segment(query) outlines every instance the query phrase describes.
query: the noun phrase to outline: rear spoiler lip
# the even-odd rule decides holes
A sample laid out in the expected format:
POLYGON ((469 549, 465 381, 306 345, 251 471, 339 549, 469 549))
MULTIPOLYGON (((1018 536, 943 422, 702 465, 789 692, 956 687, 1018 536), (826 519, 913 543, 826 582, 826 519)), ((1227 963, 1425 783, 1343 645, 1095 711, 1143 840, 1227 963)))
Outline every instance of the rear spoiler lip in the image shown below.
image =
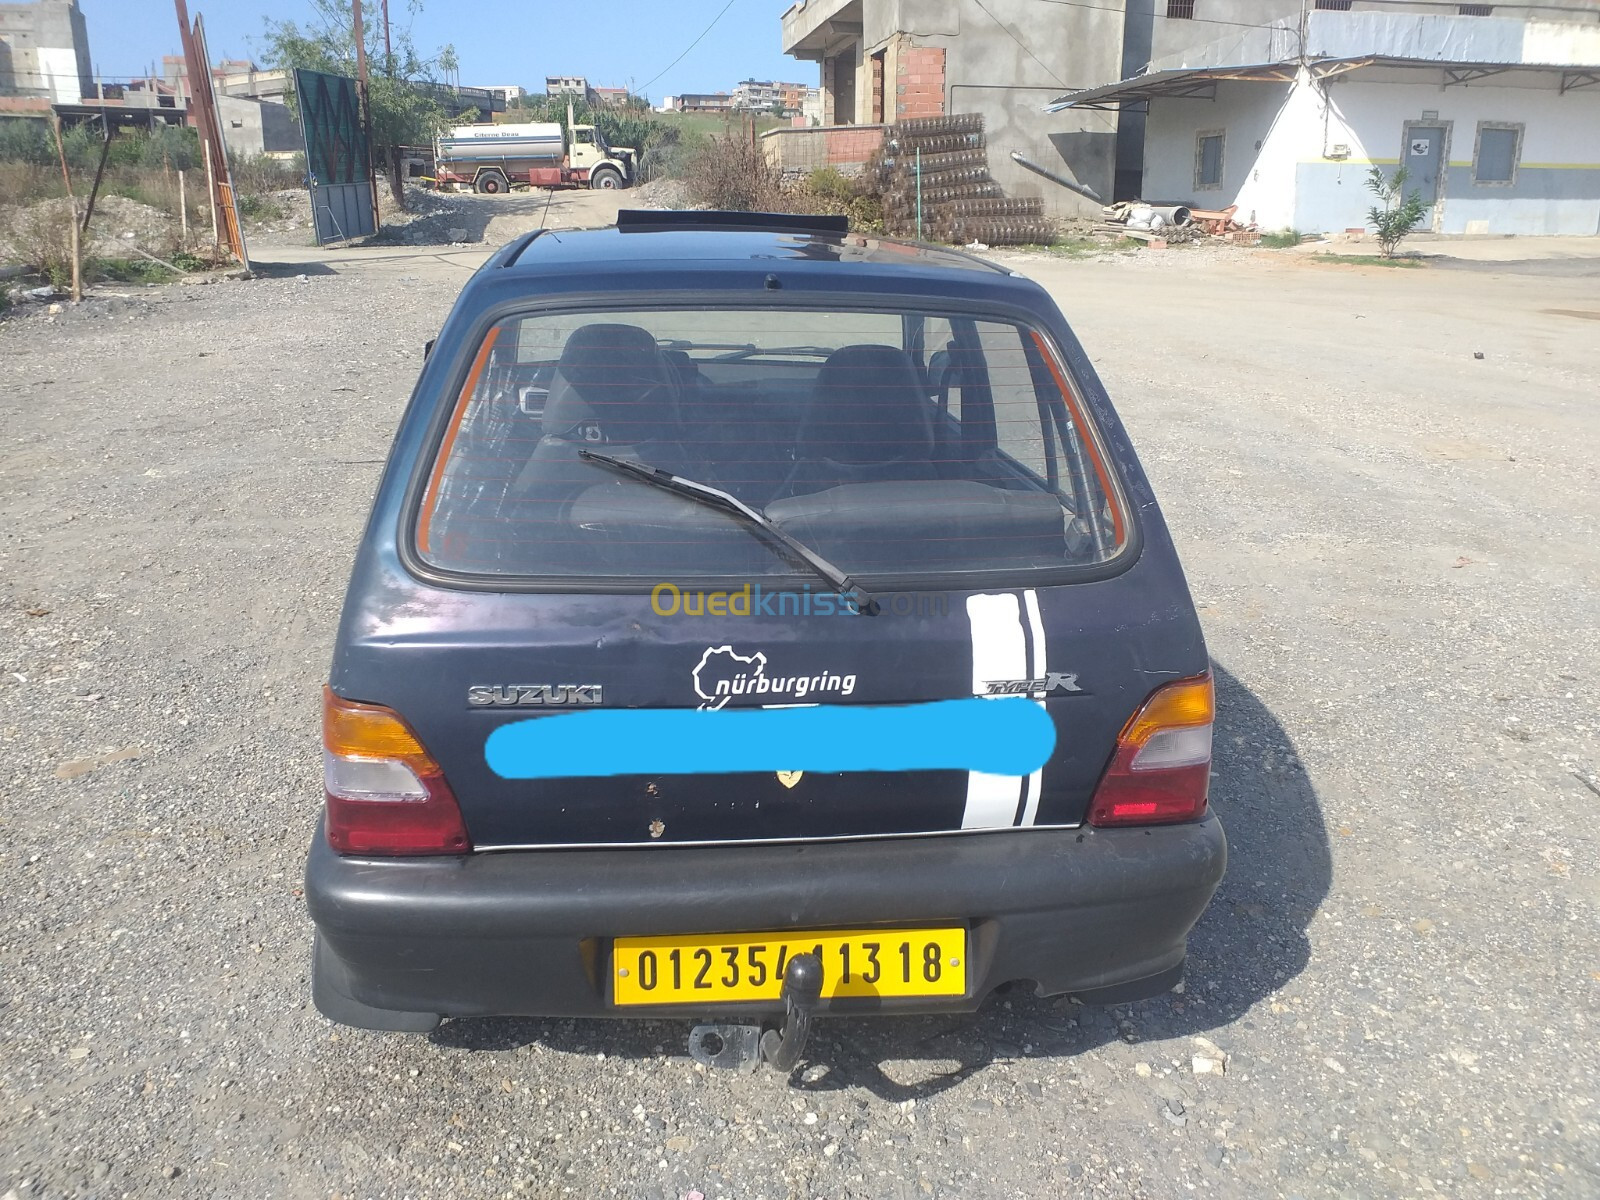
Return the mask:
POLYGON ((625 232, 639 232, 673 230, 739 230, 843 236, 849 232, 848 217, 841 215, 818 215, 716 210, 658 210, 622 209, 617 212, 616 229, 625 232))

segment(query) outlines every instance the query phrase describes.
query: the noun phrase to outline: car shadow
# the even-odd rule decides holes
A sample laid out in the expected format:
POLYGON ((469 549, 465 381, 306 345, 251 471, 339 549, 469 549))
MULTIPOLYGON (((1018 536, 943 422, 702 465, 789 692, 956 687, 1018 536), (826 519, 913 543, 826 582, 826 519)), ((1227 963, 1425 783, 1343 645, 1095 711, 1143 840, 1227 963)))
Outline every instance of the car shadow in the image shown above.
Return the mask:
MULTIPOLYGON (((1037 996, 1022 987, 1001 990, 976 1013, 940 1017, 844 1018, 816 1023, 803 1065, 790 1076, 790 1086, 814 1092, 860 1088, 890 1103, 925 1098, 958 1085, 998 1061, 1023 1058, 1068 1058, 1118 1039, 1133 1044, 1201 1035, 1236 1022, 1306 968, 1310 954, 1307 929, 1331 887, 1331 857, 1320 805, 1288 733, 1265 705, 1221 665, 1213 662, 1218 704, 1211 803, 1228 832, 1229 860, 1226 878, 1192 934, 1184 988, 1146 1001, 1104 1008, 1037 996)), ((472 1050, 506 1050, 537 1042, 548 1050, 625 1058, 684 1054, 689 1022, 477 1018, 448 1021, 430 1036, 438 1046, 472 1050)))

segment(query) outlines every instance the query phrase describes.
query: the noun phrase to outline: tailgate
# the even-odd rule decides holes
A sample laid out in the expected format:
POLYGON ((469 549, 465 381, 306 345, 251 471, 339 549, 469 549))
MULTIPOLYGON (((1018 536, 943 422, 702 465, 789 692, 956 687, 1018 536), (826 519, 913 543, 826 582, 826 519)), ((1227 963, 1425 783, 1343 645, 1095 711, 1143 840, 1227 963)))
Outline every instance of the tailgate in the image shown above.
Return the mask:
MULTIPOLYGON (((331 683, 344 698, 386 704, 400 712, 444 771, 477 848, 718 843, 921 835, 990 828, 1079 824, 1123 723, 1155 685, 1204 666, 1191 611, 1138 611, 1140 566, 1113 579, 1050 589, 884 595, 882 615, 764 615, 718 618, 660 617, 646 596, 473 595, 420 587, 404 603, 349 613, 331 683), (652 715, 723 714, 797 709, 856 718, 867 729, 882 711, 978 697, 1037 704, 1052 724, 1055 742, 1041 768, 1021 774, 950 768, 804 770, 773 763, 758 770, 727 770, 714 760, 689 764, 671 737, 648 744, 652 715), (607 713, 635 718, 619 728, 615 746, 549 756, 561 765, 542 771, 536 754, 521 778, 490 751, 491 738, 505 744, 519 725, 590 715, 607 713)), ((948 747, 890 733, 894 761, 936 761, 948 747)), ((979 737, 978 725, 932 741, 979 737)), ((737 762, 742 746, 729 742, 728 761, 737 762)))

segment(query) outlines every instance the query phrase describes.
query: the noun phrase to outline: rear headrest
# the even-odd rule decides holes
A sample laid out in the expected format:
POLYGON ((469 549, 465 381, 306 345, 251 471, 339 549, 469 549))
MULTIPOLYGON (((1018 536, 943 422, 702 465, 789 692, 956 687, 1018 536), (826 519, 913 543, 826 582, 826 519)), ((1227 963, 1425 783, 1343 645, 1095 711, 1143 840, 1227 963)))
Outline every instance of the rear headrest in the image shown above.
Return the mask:
POLYGON ((556 368, 543 415, 544 433, 568 437, 581 427, 578 440, 630 443, 677 436, 679 424, 677 379, 653 337, 641 327, 618 323, 599 323, 582 326, 569 335, 556 368))
POLYGON ((831 354, 817 376, 815 395, 802 424, 801 439, 806 453, 845 463, 879 463, 930 460, 933 450, 932 405, 925 395, 911 358, 901 349, 884 345, 861 344, 842 347, 831 354))

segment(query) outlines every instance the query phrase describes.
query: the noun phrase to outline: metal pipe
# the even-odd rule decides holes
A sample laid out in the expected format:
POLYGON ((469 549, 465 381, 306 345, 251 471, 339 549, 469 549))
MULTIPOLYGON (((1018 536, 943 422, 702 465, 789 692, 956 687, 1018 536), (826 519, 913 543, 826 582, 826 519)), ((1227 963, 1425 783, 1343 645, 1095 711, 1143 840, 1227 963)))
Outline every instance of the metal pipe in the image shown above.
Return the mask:
POLYGON ((1010 158, 1019 165, 1070 190, 1083 196, 1098 204, 1104 203, 1100 196, 1092 189, 1054 172, 1028 159, 1019 152, 1011 151, 1010 158))

